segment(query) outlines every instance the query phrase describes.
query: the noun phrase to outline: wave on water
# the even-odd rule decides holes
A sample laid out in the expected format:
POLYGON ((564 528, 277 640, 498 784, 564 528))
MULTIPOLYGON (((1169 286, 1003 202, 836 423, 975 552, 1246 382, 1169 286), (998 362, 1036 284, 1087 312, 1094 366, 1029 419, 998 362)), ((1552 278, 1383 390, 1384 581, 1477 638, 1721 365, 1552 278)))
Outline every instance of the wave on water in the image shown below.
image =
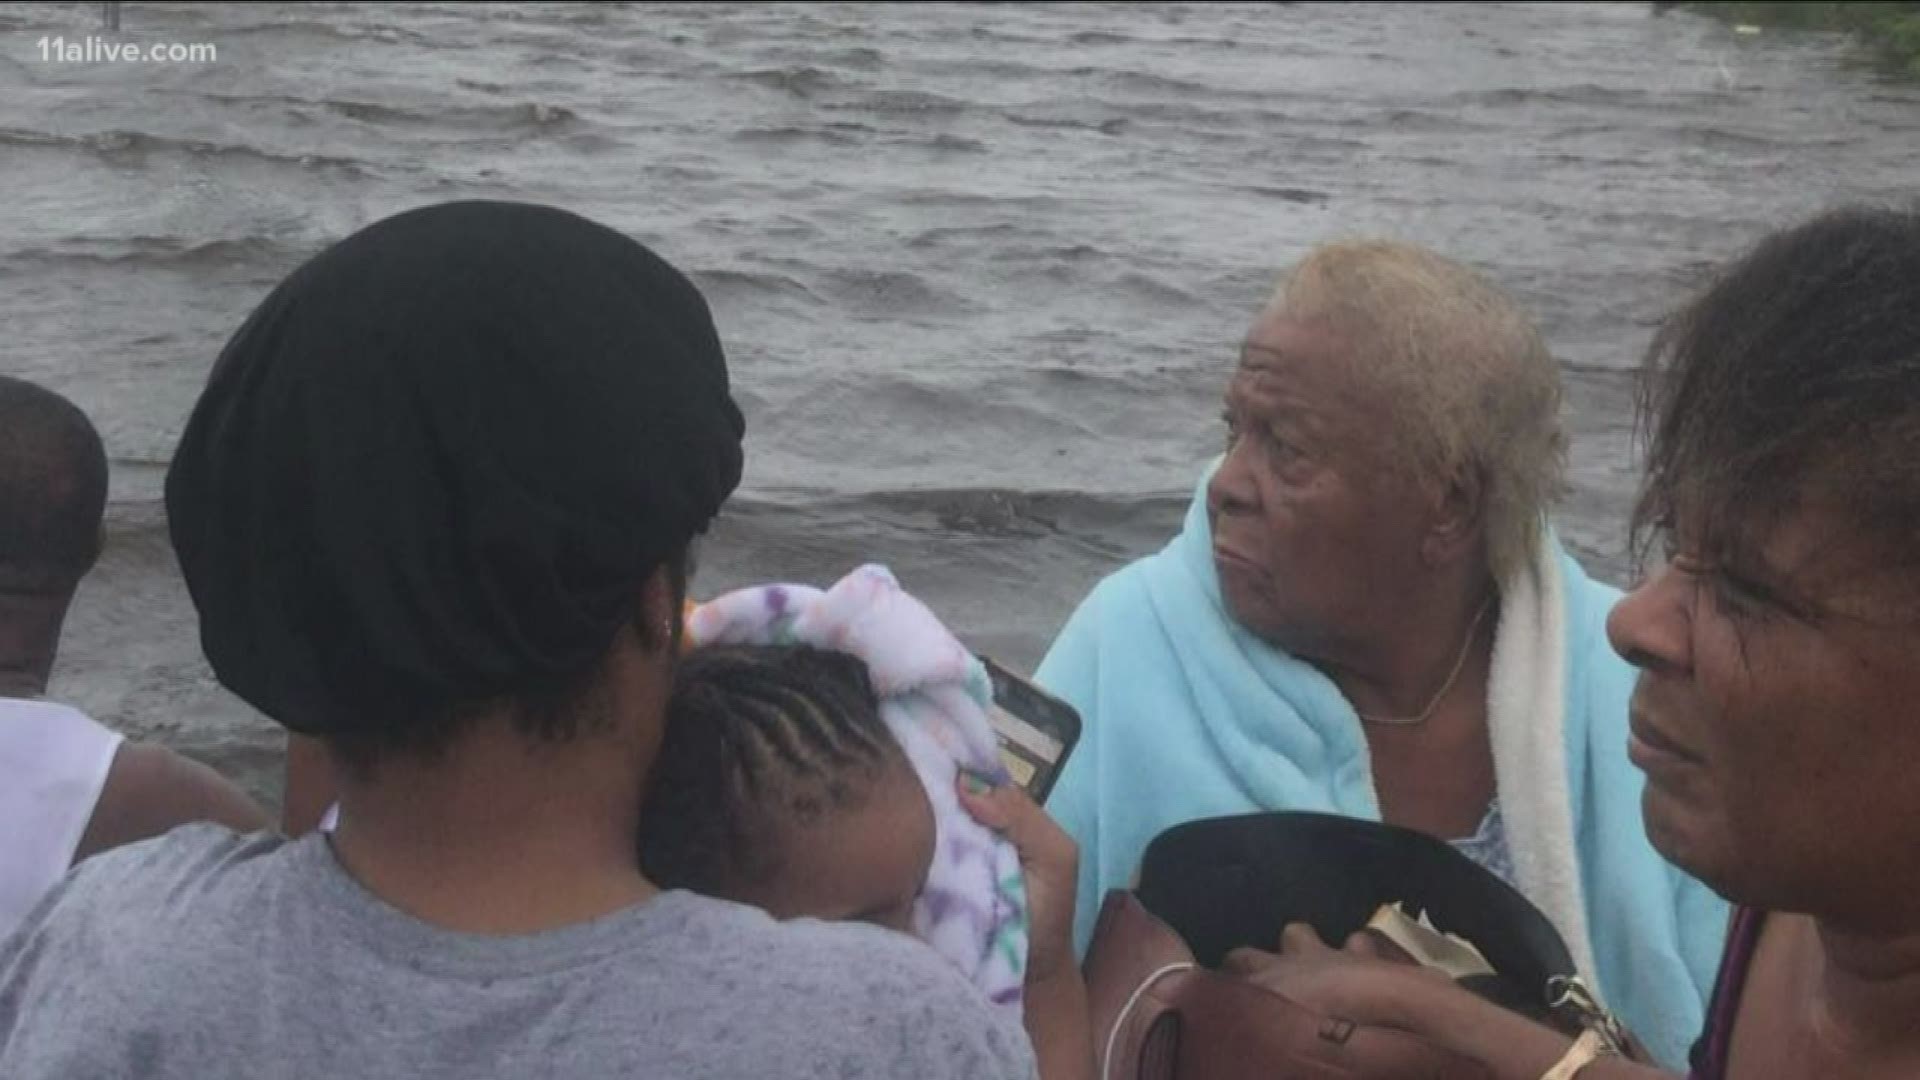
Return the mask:
POLYGON ((934 116, 957 115, 974 110, 976 106, 969 102, 927 91, 883 89, 864 92, 854 100, 830 104, 826 108, 884 114, 906 114, 918 116, 934 116))
POLYGON ((1259 185, 1240 185, 1238 190, 1286 202, 1304 205, 1323 205, 1331 199, 1331 195, 1325 192, 1295 187, 1279 187, 1259 185))
MULTIPOLYGON (((219 42, 221 63, 153 79, 33 64, 27 50, 0 62, 0 160, 11 166, 11 242, 0 241, 13 363, 93 412, 114 455, 109 558, 73 625, 75 680, 110 717, 180 717, 183 737, 218 738, 231 728, 196 715, 219 699, 190 673, 193 616, 165 540, 164 463, 222 335, 260 296, 260 281, 363 223, 428 200, 487 197, 550 201, 629 230, 689 271, 715 308, 750 429, 746 485, 716 526, 709 576, 822 581, 865 558, 893 561, 956 629, 1034 654, 1092 581, 1177 531, 1201 460, 1219 452, 1218 404, 1247 321, 1293 253, 1346 230, 1402 236, 1485 268, 1537 313, 1563 361, 1576 445, 1566 534, 1584 557, 1605 557, 1632 498, 1628 380, 1650 326, 1707 266, 1817 198, 1894 199, 1909 185, 1913 92, 1848 70, 1775 34, 1731 48, 1723 36, 1670 33, 1608 5, 1312 5, 1281 12, 1264 5, 479 5, 444 2, 397 5, 125 5, 130 33, 219 42)), ((35 22, 79 35, 99 22, 92 4, 0 4, 0 29, 35 22)))
POLYGON ((930 138, 920 137, 897 138, 888 140, 890 144, 955 153, 985 153, 988 149, 987 144, 980 140, 946 133, 940 133, 930 138))
POLYGON ((820 302, 821 298, 801 282, 787 275, 766 271, 726 269, 689 270, 689 275, 712 303, 730 305, 781 298, 820 302))
POLYGON ((1192 491, 1100 494, 1074 490, 1026 490, 986 487, 886 489, 857 493, 818 491, 801 488, 744 492, 730 501, 724 513, 730 517, 814 519, 882 515, 895 525, 916 527, 944 535, 968 535, 995 538, 1035 538, 1060 533, 1101 534, 1151 521, 1153 532, 1163 533, 1165 520, 1185 515, 1192 491))
POLYGON ((1031 231, 1006 222, 995 222, 986 224, 969 226, 938 226, 921 231, 908 239, 905 245, 910 248, 936 247, 955 242, 1001 242, 1030 235, 1031 231))
POLYGON ((994 246, 986 255, 990 262, 1038 264, 1073 264, 1114 258, 1114 253, 1104 248, 1087 243, 1034 246, 1030 244, 1013 243, 994 246))
POLYGON ((1134 495, 1100 495, 1071 491, 1027 491, 985 488, 888 492, 868 495, 863 501, 871 505, 899 512, 928 515, 935 519, 945 532, 993 536, 1031 536, 1067 532, 1106 532, 1144 519, 1178 517, 1187 510, 1190 494, 1185 491, 1134 495))
POLYGON ((1673 87, 1654 89, 1614 87, 1588 83, 1550 87, 1506 87, 1457 92, 1437 99, 1438 104, 1521 108, 1542 106, 1591 105, 1625 108, 1654 108, 1669 110, 1681 105, 1695 106, 1708 105, 1727 99, 1729 95, 1717 90, 1695 90, 1673 87))
POLYGON ((1098 30, 1077 32, 1069 35, 1067 39, 1070 43, 1078 45, 1126 45, 1133 44, 1138 40, 1130 35, 1098 30))
POLYGON ((727 77, 735 81, 744 82, 784 92, 801 99, 809 99, 821 93, 842 88, 847 82, 838 76, 814 66, 797 66, 762 69, 730 73, 727 77))
POLYGON ((837 147, 863 146, 875 132, 871 127, 855 124, 821 126, 804 126, 750 127, 734 132, 729 138, 734 142, 746 145, 777 146, 810 143, 820 143, 837 147))
POLYGON ((181 237, 133 236, 113 239, 80 238, 64 240, 51 247, 18 249, 7 254, 8 261, 30 264, 88 264, 150 268, 191 269, 244 264, 283 265, 308 253, 262 237, 231 239, 195 240, 181 237))
POLYGON ((1129 69, 1116 69, 1104 67, 1085 66, 1069 70, 1067 74, 1079 78, 1097 78, 1107 87, 1133 93, 1170 96, 1182 98, 1217 96, 1268 97, 1268 94, 1229 90, 1212 83, 1129 69))
MULTIPOLYGON (((795 69, 813 69, 830 78, 839 78, 831 73, 835 70, 872 71, 886 66, 888 54, 876 47, 863 45, 819 47, 815 46, 796 45, 771 47, 762 54, 769 59, 787 62, 795 69)), ((833 31, 836 37, 844 35, 837 31, 833 31)))
POLYGON ((1016 126, 1045 129, 1076 129, 1090 131, 1109 136, 1118 136, 1127 131, 1132 122, 1123 117, 1115 117, 1099 120, 1087 120, 1070 118, 1029 116, 1019 113, 1005 113, 1003 118, 1016 126))
MULTIPOLYGON (((579 121, 579 115, 569 108, 536 101, 485 105, 441 103, 406 106, 348 98, 317 98, 280 94, 251 95, 174 89, 159 91, 175 98, 210 102, 235 107, 284 106, 302 113, 324 113, 375 126, 445 129, 479 128, 495 131, 539 131, 565 129, 579 121)), ((511 91, 508 86, 457 79, 458 87, 477 93, 496 95, 511 91)))
POLYGON ((1683 123, 1663 129, 1666 138, 1689 149, 1744 152, 1779 149, 1801 151, 1849 146, 1858 140, 1845 136, 1813 137, 1789 137, 1764 134, 1753 130, 1736 131, 1720 125, 1700 123, 1683 123))
POLYGON ((732 135, 733 141, 751 144, 780 144, 820 142, 835 146, 854 146, 873 145, 951 153, 983 153, 988 151, 987 144, 977 139, 942 132, 933 135, 896 133, 886 134, 866 125, 851 123, 834 123, 819 127, 786 126, 771 128, 750 128, 732 135))
MULTIPOLYGON (((388 25, 359 24, 346 21, 288 20, 275 19, 267 22, 247 23, 224 21, 202 29, 216 29, 221 38, 259 35, 277 38, 311 36, 353 43, 404 44, 435 48, 442 47, 446 43, 426 33, 388 25)), ((198 5, 214 10, 208 13, 217 18, 230 18, 232 12, 247 10, 243 5, 198 5)))
POLYGON ((1400 107, 1349 118, 1342 123, 1345 127, 1374 129, 1385 127, 1401 133, 1437 133, 1452 134, 1487 130, 1491 126, 1484 122, 1467 119, 1455 112, 1411 107, 1400 107))
POLYGON ((885 146, 957 153, 983 153, 988 148, 981 140, 945 133, 930 135, 883 134, 870 126, 854 123, 832 123, 819 126, 790 125, 746 128, 731 134, 731 141, 748 145, 783 145, 819 143, 837 147, 863 146, 877 143, 885 146))
POLYGON ((323 109, 353 120, 384 126, 447 127, 487 126, 496 129, 546 131, 561 130, 578 122, 579 116, 569 108, 532 101, 505 106, 487 107, 463 106, 444 107, 431 110, 405 108, 371 102, 344 100, 326 100, 318 103, 323 109))
POLYGON ((65 135, 27 129, 0 128, 0 147, 46 148, 84 151, 112 164, 138 166, 148 155, 176 153, 198 158, 243 159, 279 165, 292 165, 302 169, 334 171, 353 178, 364 178, 370 175, 370 165, 354 159, 316 154, 282 154, 247 146, 157 135, 139 131, 118 129, 75 135, 65 135))
POLYGON ((982 208, 1029 214, 1044 220, 1050 215, 1070 207, 1071 200, 1051 195, 1019 195, 995 194, 951 188, 914 187, 890 192, 893 202, 904 206, 950 208, 982 208))
POLYGON ((1111 285, 1120 295, 1142 302, 1179 307, 1191 306, 1199 302, 1194 295, 1163 279, 1141 271, 1128 271, 1118 276, 1111 285))
POLYGON ((826 297, 841 304, 848 313, 895 317, 906 315, 958 315, 972 311, 973 305, 965 299, 937 288, 921 276, 909 271, 846 268, 826 270, 818 274, 819 289, 826 297))

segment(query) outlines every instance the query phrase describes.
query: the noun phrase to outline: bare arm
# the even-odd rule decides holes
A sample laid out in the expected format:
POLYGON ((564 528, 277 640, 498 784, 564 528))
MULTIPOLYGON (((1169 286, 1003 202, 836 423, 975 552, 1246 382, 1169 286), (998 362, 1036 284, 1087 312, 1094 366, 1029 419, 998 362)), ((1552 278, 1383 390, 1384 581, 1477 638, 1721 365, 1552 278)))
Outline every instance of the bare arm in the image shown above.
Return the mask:
POLYGON ((123 743, 114 758, 104 788, 75 854, 74 862, 113 848, 163 834, 180 825, 200 821, 218 823, 240 832, 253 832, 270 826, 268 816, 250 797, 210 767, 155 744, 123 743))
POLYGON ((987 792, 970 791, 963 778, 960 794, 962 804, 979 822, 1004 834, 1018 851, 1025 875, 1030 914, 1029 955, 1025 989, 1024 1024, 1035 1051, 1040 1080, 1091 1080, 1096 1071, 1086 986, 1074 958, 1072 926, 1078 870, 1078 845, 1024 792, 1012 784, 987 792))
MULTIPOLYGON (((1482 999, 1456 986, 1421 986, 1393 1007, 1398 1016, 1393 1024, 1485 1064, 1499 1080, 1538 1080, 1566 1054, 1573 1042, 1565 1036, 1482 999)), ((1610 1056, 1596 1060, 1578 1073, 1580 1080, 1676 1080, 1675 1074, 1610 1056)))
MULTIPOLYGON (((1309 927, 1288 927, 1281 955, 1242 949, 1228 956, 1228 967, 1253 981, 1338 1016, 1407 1031, 1482 1063, 1499 1080, 1538 1080, 1567 1054, 1574 1040, 1483 999, 1429 970, 1370 957, 1359 944, 1341 952, 1325 945, 1309 927)), ((1676 1080, 1675 1075, 1656 1068, 1610 1057, 1596 1060, 1578 1073, 1579 1080, 1676 1080)))
POLYGON ((327 749, 319 740, 289 732, 288 736, 282 822, 282 830, 288 837, 297 838, 317 828, 327 809, 338 799, 327 749))
POLYGON ((1095 1068, 1086 986, 1077 969, 1038 983, 1030 982, 1026 989, 1025 1025, 1034 1047, 1041 1080, 1092 1080, 1095 1068))

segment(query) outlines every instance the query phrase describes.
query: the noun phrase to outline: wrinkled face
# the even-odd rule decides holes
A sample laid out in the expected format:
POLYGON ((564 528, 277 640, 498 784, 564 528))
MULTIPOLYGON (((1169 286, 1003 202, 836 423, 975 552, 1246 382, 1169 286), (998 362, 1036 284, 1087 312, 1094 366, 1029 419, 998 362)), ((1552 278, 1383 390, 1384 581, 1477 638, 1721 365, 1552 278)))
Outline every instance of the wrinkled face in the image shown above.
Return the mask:
POLYGON ((1607 627, 1616 650, 1642 670, 1631 705, 1630 757, 1647 775, 1643 804, 1648 837, 1664 856, 1738 902, 1841 919, 1866 930, 1911 908, 1910 889, 1920 885, 1920 618, 1920 576, 1895 568, 1912 556, 1866 540, 1839 515, 1811 505, 1773 530, 1747 565, 1714 565, 1690 553, 1682 534, 1668 563, 1614 608, 1607 627))
POLYGON ((1271 308, 1252 327, 1225 398, 1229 449, 1207 492, 1216 566, 1226 604, 1243 626, 1283 649, 1309 658, 1368 637, 1393 614, 1411 576, 1427 572, 1420 553, 1430 499, 1393 458, 1382 428, 1393 421, 1353 368, 1340 337, 1319 324, 1298 322, 1271 308))
POLYGON ((811 821, 787 823, 771 841, 778 847, 779 866, 771 878, 739 897, 780 919, 809 918, 836 921, 863 921, 904 932, 910 930, 910 912, 926 881, 934 852, 936 835, 933 812, 925 790, 903 756, 897 756, 872 782, 866 798, 851 808, 828 810, 811 821))

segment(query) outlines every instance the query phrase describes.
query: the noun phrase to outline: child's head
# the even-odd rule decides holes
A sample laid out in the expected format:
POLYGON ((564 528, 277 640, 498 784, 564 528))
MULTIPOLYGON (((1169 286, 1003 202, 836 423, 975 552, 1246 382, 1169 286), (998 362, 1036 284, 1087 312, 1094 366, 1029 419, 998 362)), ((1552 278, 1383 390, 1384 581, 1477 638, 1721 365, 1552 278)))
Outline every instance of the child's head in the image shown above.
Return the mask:
POLYGON ((778 918, 853 919, 906 930, 909 910, 926 878, 935 843, 934 815, 923 786, 884 722, 864 664, 850 655, 802 646, 714 646, 696 649, 681 663, 670 702, 664 742, 650 778, 642 819, 641 863, 651 880, 662 888, 680 888, 759 906, 778 918))

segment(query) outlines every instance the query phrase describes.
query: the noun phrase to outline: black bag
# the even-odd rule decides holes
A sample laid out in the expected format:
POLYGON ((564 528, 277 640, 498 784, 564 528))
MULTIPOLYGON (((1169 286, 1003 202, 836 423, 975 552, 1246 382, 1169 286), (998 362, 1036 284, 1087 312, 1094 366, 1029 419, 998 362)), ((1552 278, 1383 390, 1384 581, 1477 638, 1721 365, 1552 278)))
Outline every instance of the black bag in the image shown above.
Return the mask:
POLYGON ((1332 1017, 1253 983, 1212 971, 1236 947, 1275 949, 1286 925, 1303 921, 1336 946, 1367 923, 1383 904, 1395 903, 1479 948, 1496 974, 1462 980, 1462 985, 1506 1007, 1573 1033, 1574 1023, 1549 1005, 1575 970, 1565 943, 1547 918, 1520 893, 1442 841, 1411 830, 1332 815, 1278 812, 1194 821, 1168 830, 1148 845, 1136 891, 1114 890, 1105 900, 1085 966, 1100 1076, 1133 1080, 1287 1080, 1293 1078, 1479 1080, 1491 1074, 1479 1064, 1409 1034, 1332 1017))
POLYGON ((1336 946, 1365 925, 1382 904, 1401 902, 1413 916, 1424 912, 1435 927, 1474 944, 1498 974, 1461 984, 1535 1020, 1553 1021, 1548 1005, 1552 980, 1575 975, 1573 959, 1556 928, 1525 896, 1445 842, 1414 830, 1334 815, 1298 812, 1270 812, 1195 821, 1173 827, 1156 838, 1144 853, 1137 893, 1142 904, 1181 936, 1202 966, 1217 967, 1226 954, 1239 946, 1274 950, 1285 926, 1299 921, 1313 926, 1323 940, 1336 946))

